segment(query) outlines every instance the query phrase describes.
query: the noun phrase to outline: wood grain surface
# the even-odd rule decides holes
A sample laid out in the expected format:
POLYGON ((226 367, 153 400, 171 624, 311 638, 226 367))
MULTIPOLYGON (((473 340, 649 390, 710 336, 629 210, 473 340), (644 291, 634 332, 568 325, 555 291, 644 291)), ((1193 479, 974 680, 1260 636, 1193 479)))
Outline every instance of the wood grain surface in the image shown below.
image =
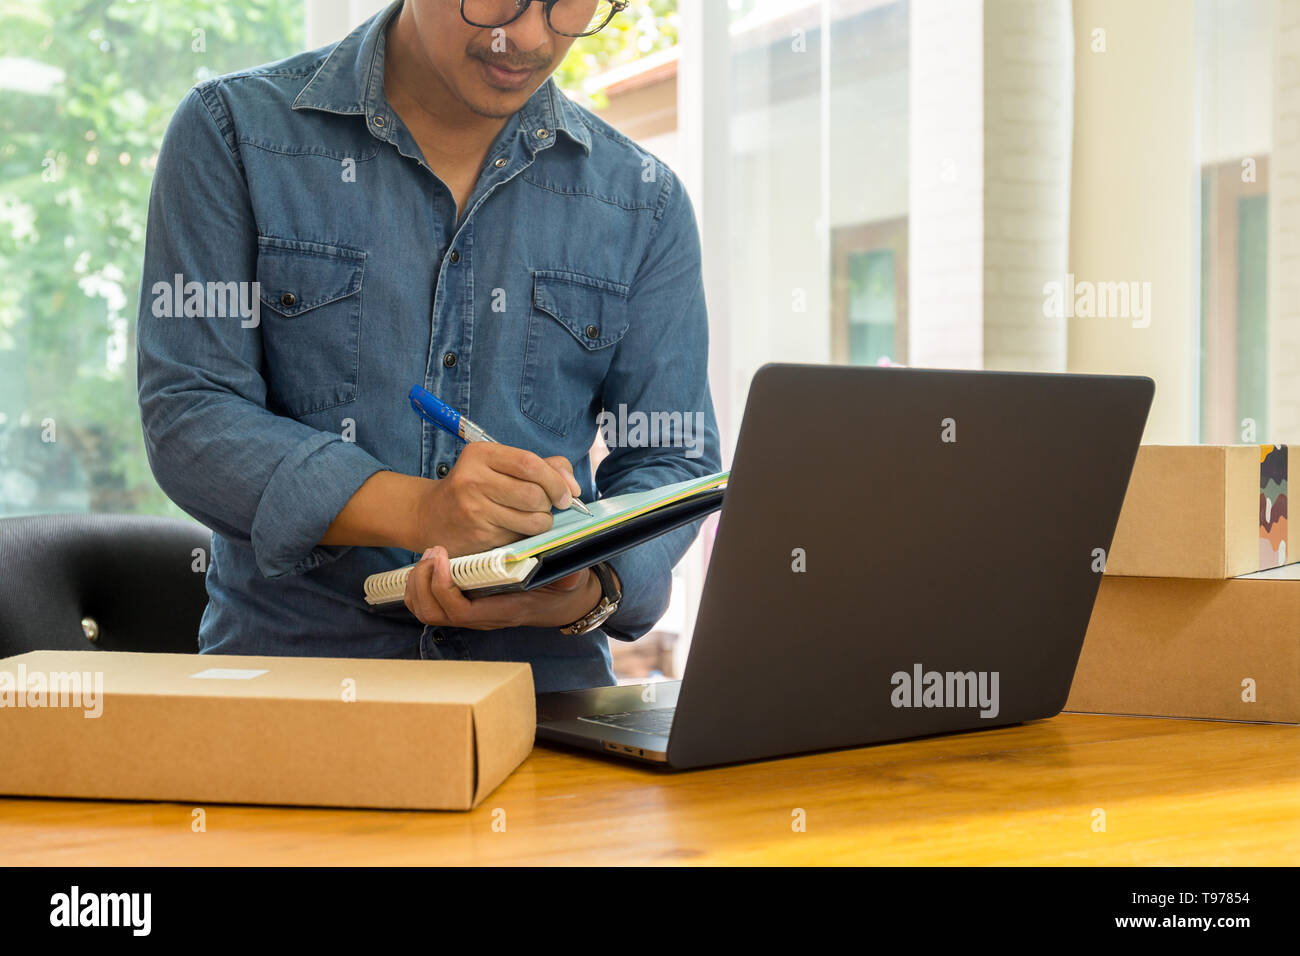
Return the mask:
POLYGON ((466 813, 373 811, 205 805, 205 832, 192 831, 192 805, 0 798, 0 863, 11 865, 107 865, 774 864, 1293 864, 1300 859, 1300 726, 1068 715, 1010 728, 682 773, 665 773, 542 746, 476 810, 466 813), (807 829, 795 830, 800 810, 807 829))

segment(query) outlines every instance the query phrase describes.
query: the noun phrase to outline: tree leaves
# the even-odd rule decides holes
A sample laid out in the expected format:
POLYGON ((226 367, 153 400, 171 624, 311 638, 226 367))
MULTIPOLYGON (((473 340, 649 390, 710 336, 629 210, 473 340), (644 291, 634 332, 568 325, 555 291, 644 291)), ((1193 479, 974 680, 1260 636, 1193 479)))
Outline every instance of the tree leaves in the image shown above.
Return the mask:
POLYGON ((0 367, 6 380, 0 384, 0 430, 36 429, 47 416, 58 420, 59 447, 24 456, 25 465, 0 456, 0 472, 30 469, 46 462, 50 497, 36 507, 59 507, 58 483, 77 471, 58 459, 75 451, 82 474, 92 476, 90 506, 95 509, 178 513, 157 488, 147 468, 136 408, 134 332, 149 190, 156 153, 172 111, 202 71, 216 75, 282 58, 303 49, 304 0, 99 0, 0 0, 0 266, 6 282, 0 305, 0 367), (203 50, 195 50, 194 30, 203 30, 203 50))

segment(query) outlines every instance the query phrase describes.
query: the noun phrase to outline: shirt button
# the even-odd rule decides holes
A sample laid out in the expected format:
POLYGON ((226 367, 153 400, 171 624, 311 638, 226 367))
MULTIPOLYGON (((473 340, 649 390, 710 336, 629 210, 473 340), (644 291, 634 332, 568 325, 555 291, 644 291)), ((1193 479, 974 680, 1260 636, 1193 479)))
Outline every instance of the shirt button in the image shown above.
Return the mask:
POLYGON ((460 260, 460 253, 456 250, 452 250, 449 256, 449 259, 452 264, 457 264, 460 260))
POLYGON ((386 121, 383 116, 374 116, 373 121, 374 125, 381 128, 385 127, 386 121))
POLYGON ((436 474, 438 478, 445 478, 451 468, 445 463, 440 463, 436 468, 436 474))
POLYGON ((296 303, 296 296, 291 292, 284 292, 280 299, 281 305, 286 308, 293 307, 296 303))
POLYGON ((457 363, 457 355, 453 352, 449 352, 444 355, 443 360, 444 366, 448 368, 454 367, 457 363))
POLYGON ((599 333, 598 327, 594 325, 588 325, 585 330, 587 337, 591 339, 595 339, 598 337, 599 333))
POLYGON ((549 133, 548 129, 544 128, 539 128, 536 132, 536 136, 539 138, 544 139, 548 137, 549 133))
POLYGON ((507 165, 508 160, 503 157, 495 160, 493 165, 497 168, 502 168, 507 165))

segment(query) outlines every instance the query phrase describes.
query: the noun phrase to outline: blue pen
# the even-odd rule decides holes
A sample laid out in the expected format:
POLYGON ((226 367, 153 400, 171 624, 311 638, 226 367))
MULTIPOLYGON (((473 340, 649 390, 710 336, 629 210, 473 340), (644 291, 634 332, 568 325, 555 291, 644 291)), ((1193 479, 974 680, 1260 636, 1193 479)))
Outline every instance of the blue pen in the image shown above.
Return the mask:
MULTIPOLYGON (((447 432, 458 437, 467 442, 483 441, 497 443, 484 430, 417 384, 410 389, 409 397, 410 403, 414 410, 424 419, 447 432)), ((588 516, 592 516, 592 512, 576 497, 572 497, 571 507, 588 516)))

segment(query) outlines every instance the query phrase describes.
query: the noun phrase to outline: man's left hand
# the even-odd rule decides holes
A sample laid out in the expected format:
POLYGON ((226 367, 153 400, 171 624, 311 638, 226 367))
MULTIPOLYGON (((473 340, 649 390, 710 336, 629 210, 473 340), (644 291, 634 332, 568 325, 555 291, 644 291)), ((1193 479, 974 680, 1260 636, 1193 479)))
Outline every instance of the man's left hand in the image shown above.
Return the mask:
POLYGON ((449 552, 439 546, 427 550, 408 576, 404 603, 424 624, 486 630, 525 626, 540 627, 566 627, 589 612, 600 602, 603 593, 599 580, 591 569, 584 569, 533 590, 469 599, 456 585, 451 577, 449 552))

